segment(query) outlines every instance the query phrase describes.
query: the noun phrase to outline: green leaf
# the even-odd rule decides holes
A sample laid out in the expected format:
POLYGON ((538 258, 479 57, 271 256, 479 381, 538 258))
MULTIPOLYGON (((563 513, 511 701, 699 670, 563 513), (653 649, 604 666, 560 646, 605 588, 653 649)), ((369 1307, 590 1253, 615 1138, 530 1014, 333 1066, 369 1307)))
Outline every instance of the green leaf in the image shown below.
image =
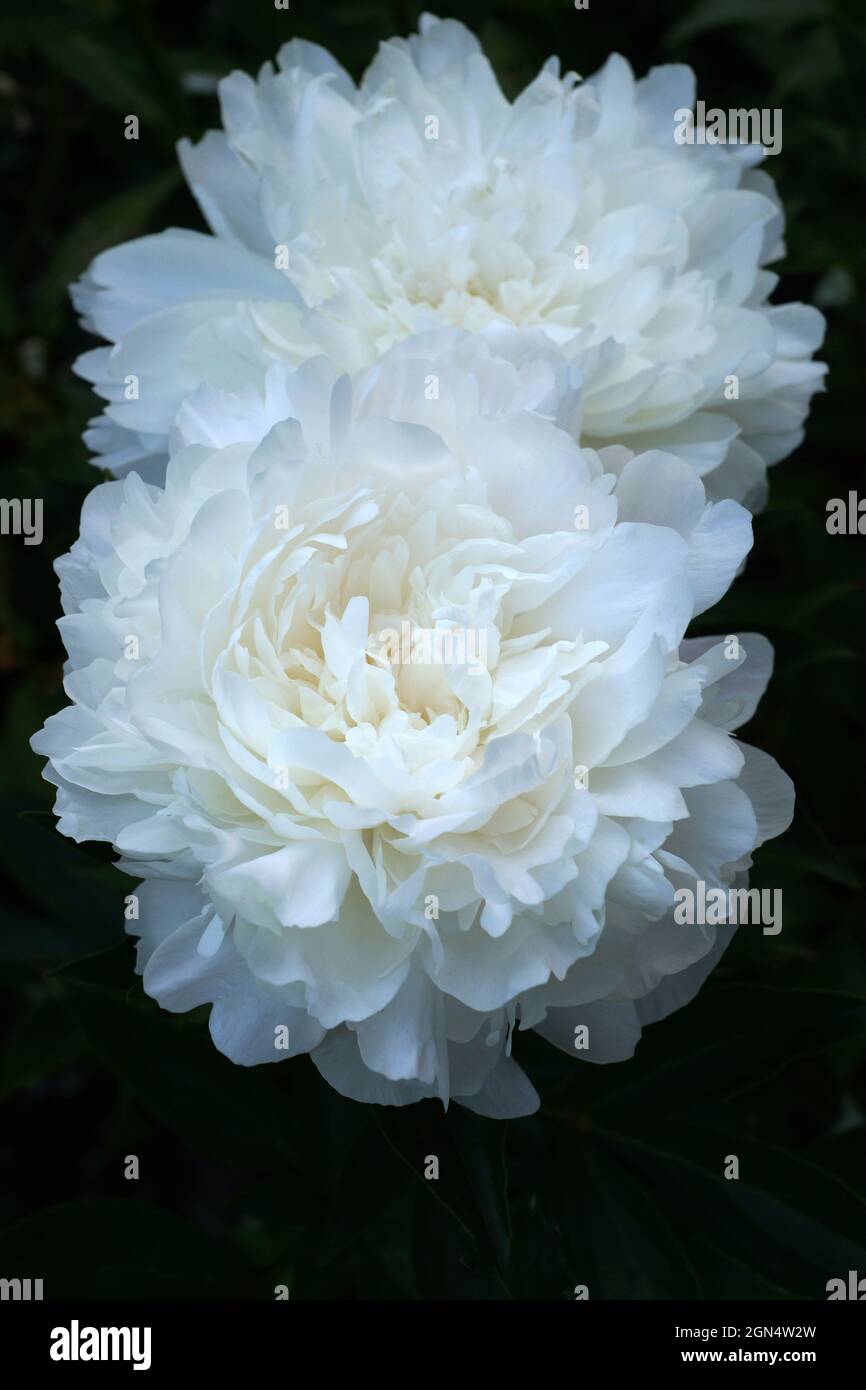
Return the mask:
MULTIPOLYGON (((137 59, 136 55, 113 52, 89 35, 71 35, 60 44, 46 46, 45 59, 71 82, 82 88, 97 102, 125 115, 133 114, 138 116, 145 134, 147 125, 159 127, 165 123, 166 113, 155 98, 145 67, 137 59)), ((117 120, 115 133, 118 139, 124 139, 122 120, 117 120)), ((110 133, 111 125, 106 121, 106 133, 110 133)))
POLYGON ((436 1206, 419 1191, 417 1195, 412 1233, 412 1247, 415 1281, 423 1299, 439 1301, 477 1301, 500 1300, 508 1297, 507 1291, 490 1260, 483 1258, 478 1243, 471 1238, 464 1227, 442 1217, 436 1206))
POLYGON ((826 1281, 852 1268, 866 1268, 866 1204, 851 1187, 818 1166, 787 1151, 730 1130, 721 1130, 702 1125, 678 1124, 640 1134, 606 1131, 596 1133, 597 1141, 612 1146, 662 1203, 702 1239, 709 1239, 731 1260, 750 1263, 764 1281, 793 1290, 800 1298, 823 1298, 826 1281), (724 1166, 731 1155, 739 1160, 739 1178, 726 1178, 724 1166))
POLYGON ((0 973, 5 980, 29 982, 68 957, 73 947, 69 930, 31 914, 16 905, 14 911, 0 906, 0 973))
POLYGON ((42 823, 38 817, 18 816, 8 802, 0 802, 0 862, 25 898, 52 921, 40 923, 32 912, 9 914, 8 925, 0 937, 0 956, 10 963, 33 967, 61 964, 109 947, 122 938, 122 907, 127 881, 115 868, 97 862, 75 844, 42 823))
POLYGON ((587 1171, 592 1181, 596 1200, 590 1203, 591 1222, 600 1289, 590 1289, 590 1296, 614 1299, 692 1299, 701 1296, 694 1270, 683 1246, 666 1217, 643 1182, 631 1176, 610 1153, 588 1144, 586 1150, 587 1171))
MULTIPOLYGON (((154 216, 161 205, 180 184, 180 173, 171 167, 142 185, 124 191, 84 215, 64 236, 37 287, 37 312, 46 316, 51 315, 70 284, 79 277, 98 253, 147 231, 154 216)), ((124 136, 120 127, 117 139, 122 140, 124 136)))
POLYGON ((401 1194, 410 1181, 405 1168, 378 1128, 370 1123, 344 1158, 335 1184, 319 1256, 325 1262, 336 1258, 349 1246, 354 1244, 401 1194))
POLYGON ((690 1252, 700 1270, 704 1298, 711 1299, 748 1301, 759 1300, 781 1300, 794 1299, 798 1296, 789 1285, 763 1276, 755 1269, 753 1258, 721 1249, 714 1241, 697 1234, 690 1242, 690 1252))
POLYGON ((131 1001, 115 990, 67 975, 62 977, 64 1002, 98 1060, 127 1086, 140 1104, 156 1118, 202 1152, 264 1168, 284 1167, 288 1161, 302 1166, 293 1135, 301 1117, 291 1114, 282 1091, 263 1074, 264 1068, 248 1069, 235 1065, 218 1052, 207 1035, 157 1008, 148 1000, 131 1001))
POLYGON ((691 8, 688 14, 675 25, 666 36, 666 45, 679 45, 699 34, 723 27, 777 26, 781 31, 807 19, 820 18, 823 14, 822 0, 703 0, 691 8))
POLYGON ((250 1296, 250 1276, 244 1264, 190 1222, 130 1199, 95 1199, 54 1207, 19 1221, 0 1234, 0 1264, 6 1277, 43 1278, 45 1299, 100 1299, 123 1300, 146 1299, 236 1299, 250 1296))
POLYGON ((633 1059, 619 1067, 607 1090, 598 1097, 595 1110, 600 1116, 625 1115, 631 1124, 639 1116, 659 1117, 678 1114, 743 1091, 778 1074, 796 1060, 866 1036, 866 999, 830 991, 785 989, 756 985, 735 985, 707 991, 691 1006, 647 1030, 633 1059))
POLYGON ((505 1150, 508 1124, 483 1118, 461 1109, 455 1109, 450 1127, 450 1134, 462 1162, 468 1183, 499 1267, 503 1272, 508 1268, 512 1234, 508 1195, 508 1181, 505 1150))
POLYGON ((854 1128, 847 1128, 823 1140, 809 1151, 810 1160, 832 1173, 856 1190, 862 1189, 866 1172, 866 1128, 861 1124, 854 1128))
POLYGON ((58 1005, 56 993, 53 989, 43 989, 24 1004, 9 1030, 4 1048, 0 1073, 0 1097, 4 1097, 44 1079, 69 1066, 78 1059, 83 1049, 81 1036, 58 1005))
POLYGON ((511 1236, 506 1187, 504 1149, 506 1125, 501 1122, 489 1121, 455 1108, 446 1116, 435 1101, 424 1101, 408 1107, 375 1107, 376 1121, 389 1144, 422 1185, 429 1201, 442 1209, 495 1267, 505 1286, 511 1236), (438 1177, 425 1177, 425 1170, 433 1159, 438 1161, 438 1177))

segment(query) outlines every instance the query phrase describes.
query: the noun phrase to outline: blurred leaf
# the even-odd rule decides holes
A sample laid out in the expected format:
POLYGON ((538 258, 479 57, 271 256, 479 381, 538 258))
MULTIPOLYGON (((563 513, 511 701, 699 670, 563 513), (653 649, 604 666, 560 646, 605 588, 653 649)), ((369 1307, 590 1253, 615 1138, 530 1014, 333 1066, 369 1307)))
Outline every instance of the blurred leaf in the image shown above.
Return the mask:
POLYGON ((429 1201, 439 1206, 493 1263, 503 1281, 508 1266, 510 1230, 506 1189, 507 1178, 504 1161, 505 1124, 481 1119, 454 1107, 445 1118, 436 1102, 426 1101, 407 1107, 376 1107, 376 1121, 390 1145, 422 1185, 429 1201), (425 1169, 432 1159, 438 1160, 438 1177, 425 1177, 425 1169))
POLYGON ((506 1156, 507 1123, 482 1118, 464 1110, 455 1109, 449 1131, 461 1160, 471 1190, 500 1270, 505 1271, 509 1263, 512 1232, 509 1207, 506 1156))
POLYGON ((615 1299, 692 1299, 700 1296, 700 1290, 693 1267, 671 1226, 644 1183, 632 1177, 611 1155, 589 1145, 587 1152, 587 1169, 593 1183, 595 1200, 589 1203, 600 1290, 591 1289, 589 1295, 615 1299))
POLYGON ((246 1069, 233 1064, 216 1050, 209 1037, 190 1031, 147 1001, 132 1002, 112 989, 80 980, 68 973, 62 977, 64 1002, 98 1060, 128 1086, 140 1105, 194 1146, 224 1158, 234 1158, 262 1168, 274 1168, 293 1161, 300 1168, 299 1117, 291 1113, 280 1090, 269 1081, 262 1068, 246 1069))
MULTIPOLYGON (((99 252, 144 233, 159 207, 180 184, 180 172, 172 166, 142 185, 120 193, 87 213, 64 235, 37 286, 37 312, 49 317, 66 293, 68 286, 79 277, 99 252)), ((117 139, 123 140, 122 126, 119 125, 117 139)))
POLYGON ((57 5, 53 6, 46 0, 41 0, 39 12, 30 14, 6 15, 0 18, 0 46, 7 53, 34 47, 44 49, 64 41, 70 33, 76 31, 81 19, 70 7, 64 13, 57 5))
POLYGON ((43 990, 24 1004, 8 1033, 3 1051, 0 1075, 0 1098, 45 1079, 79 1059, 83 1048, 83 1042, 80 1035, 60 1008, 54 991, 43 990))
POLYGON ((191 1223, 136 1201, 97 1199, 52 1208, 18 1222, 0 1234, 0 1266, 12 1276, 43 1278, 45 1299, 172 1299, 236 1299, 249 1296, 249 1272, 221 1244, 207 1237, 191 1223))
POLYGON ((809 1159, 834 1174, 856 1190, 862 1187, 866 1166, 866 1127, 862 1124, 862 1114, 858 1125, 826 1138, 809 1151, 809 1159))
POLYGON ((422 1298, 437 1301, 484 1301, 505 1299, 508 1291, 490 1262, 482 1257, 477 1242, 473 1241, 464 1227, 442 1217, 435 1204, 417 1192, 412 1238, 415 1279, 422 1298))
POLYGON ((39 925, 34 932, 32 914, 10 917, 0 948, 0 955, 22 964, 62 964, 115 944, 122 930, 122 908, 125 880, 113 867, 98 864, 69 840, 40 824, 37 819, 16 815, 7 802, 0 802, 0 861, 25 898, 43 911, 57 926, 39 925))
MULTIPOLYGON (((78 34, 66 38, 62 44, 45 46, 46 60, 73 83, 83 88, 96 101, 126 115, 138 115, 142 128, 149 124, 160 126, 166 121, 166 113, 156 99, 149 83, 147 70, 134 54, 114 54, 92 36, 78 34)), ((115 132, 116 138, 124 139, 122 121, 117 121, 115 132)), ((112 127, 106 123, 106 135, 112 127)))
POLYGON ((676 23, 666 36, 666 43, 673 45, 681 44, 704 32, 728 26, 741 26, 745 29, 754 26, 778 26, 783 31, 804 20, 820 18, 825 11, 821 0, 701 0, 690 11, 687 16, 676 23))
POLYGON ((606 1132, 595 1137, 613 1146, 627 1163, 703 1238, 709 1239, 731 1259, 750 1263, 764 1280, 792 1289, 802 1298, 823 1298, 827 1279, 866 1265, 866 1204, 850 1187, 816 1165, 737 1132, 721 1132, 705 1126, 684 1124, 659 1127, 642 1135, 606 1132), (724 1178, 726 1159, 733 1154, 739 1161, 739 1178, 724 1178))
POLYGON ((29 740, 36 730, 54 710, 57 702, 46 694, 44 674, 25 674, 19 681, 7 704, 2 739, 8 780, 28 803, 37 804, 40 799, 49 808, 53 801, 54 789, 42 779, 40 761, 30 749, 29 740))
POLYGON ((789 1285, 763 1276, 755 1269, 752 1257, 723 1250, 715 1242, 697 1234, 691 1242, 692 1257, 700 1269, 704 1298, 711 1299, 742 1301, 795 1299, 797 1295, 789 1285))
POLYGON ((654 1026, 644 1035, 635 1058, 620 1067, 593 1112, 603 1116, 627 1114, 630 1120, 647 1115, 660 1118, 726 1098, 773 1077, 800 1057, 811 1056, 855 1038, 866 1037, 866 999, 827 991, 743 985, 705 991, 695 1005, 654 1026))
POLYGON ((375 1125, 369 1123, 354 1145, 344 1156, 344 1161, 333 1190, 320 1253, 321 1260, 327 1261, 337 1258, 347 1246, 356 1242, 395 1199, 404 1183, 406 1173, 396 1154, 375 1125))

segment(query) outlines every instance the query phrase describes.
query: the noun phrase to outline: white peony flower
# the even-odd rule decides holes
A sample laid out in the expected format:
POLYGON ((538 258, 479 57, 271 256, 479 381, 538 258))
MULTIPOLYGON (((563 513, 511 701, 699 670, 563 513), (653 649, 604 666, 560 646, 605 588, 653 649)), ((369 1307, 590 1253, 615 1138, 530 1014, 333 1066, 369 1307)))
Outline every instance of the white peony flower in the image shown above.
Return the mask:
POLYGON ((657 67, 640 83, 619 55, 583 84, 552 60, 513 105, 506 100, 476 40, 460 22, 424 16, 418 36, 384 43, 359 88, 324 49, 293 40, 254 79, 237 71, 219 85, 225 130, 179 146, 182 168, 214 235, 176 230, 136 240, 100 255, 72 294, 86 326, 115 346, 86 352, 77 368, 110 404, 86 437, 103 465, 120 475, 132 466, 161 481, 170 426, 183 398, 202 383, 230 390, 261 383, 270 362, 298 363, 323 351, 344 370, 357 371, 410 332, 442 323, 483 332, 491 323, 539 327, 584 369, 584 442, 596 448, 614 442, 677 453, 706 476, 709 495, 762 504, 766 469, 798 445, 810 398, 825 369, 809 359, 823 340, 823 318, 813 307, 768 303, 778 278, 764 267, 782 254, 782 215, 770 177, 755 169, 761 146, 677 145, 675 112, 694 103, 694 76, 686 66, 657 67))
POLYGON ((70 704, 36 735, 65 835, 112 842, 126 870, 140 877, 139 963, 146 991, 171 1011, 210 1003, 214 1043, 239 1064, 258 1064, 305 1052, 343 1095, 386 1104, 451 1096, 486 1116, 529 1113, 538 1097, 510 1053, 515 1029, 534 1028, 571 1054, 602 1063, 631 1055, 642 1025, 693 995, 727 940, 728 929, 675 924, 672 908, 678 884, 727 885, 748 866, 754 847, 789 823, 791 786, 774 761, 729 736, 752 712, 771 668, 769 644, 749 635, 734 654, 720 641, 682 642, 688 622, 723 593, 750 547, 750 515, 734 500, 707 504, 702 483, 685 461, 662 453, 581 450, 553 417, 571 408, 567 368, 540 332, 506 332, 496 341, 450 329, 405 340, 352 380, 317 358, 292 371, 273 365, 263 395, 201 389, 180 412, 164 491, 132 474, 94 489, 84 506, 80 539, 60 562, 70 704), (589 1027, 589 1049, 573 1051, 577 1026, 589 1027))

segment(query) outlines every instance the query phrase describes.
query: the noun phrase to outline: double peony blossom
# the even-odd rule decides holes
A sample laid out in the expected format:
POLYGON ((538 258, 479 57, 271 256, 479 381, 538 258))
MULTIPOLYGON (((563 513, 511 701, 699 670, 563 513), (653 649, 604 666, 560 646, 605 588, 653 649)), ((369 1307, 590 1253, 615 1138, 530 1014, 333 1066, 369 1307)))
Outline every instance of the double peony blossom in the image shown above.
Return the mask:
POLYGON ((690 70, 662 67, 639 83, 619 56, 584 83, 551 63, 512 105, 504 97, 478 44, 461 24, 424 17, 417 37, 385 43, 358 88, 323 49, 295 40, 254 80, 236 72, 220 86, 224 131, 180 147, 183 167, 212 232, 168 231, 104 252, 73 292, 85 325, 109 342, 78 363, 109 405, 86 438, 116 479, 96 487, 84 505, 80 539, 59 563, 69 705, 37 735, 64 835, 110 842, 140 885, 132 921, 145 990, 171 1011, 208 1004, 215 1045, 248 1066, 305 1053, 343 1095, 386 1104, 450 1097, 489 1117, 529 1114, 539 1099, 511 1052, 515 1033, 532 1028, 572 1056, 602 1063, 630 1057, 642 1027, 690 1000, 729 941, 731 927, 677 922, 676 890, 740 885, 756 847, 789 824, 793 789, 773 760, 731 736, 751 716, 771 671, 770 645, 758 635, 688 640, 688 624, 723 595, 746 557, 767 468, 798 444, 811 395, 820 386, 821 315, 802 305, 770 305, 783 218, 757 147, 676 144, 674 113, 694 103, 690 70))
POLYGON ((583 443, 597 449, 613 443, 678 454, 705 480, 709 496, 762 505, 767 469, 798 445, 811 394, 819 387, 824 368, 810 360, 822 340, 823 318, 810 306, 768 303, 778 279, 767 267, 782 253, 783 216, 759 146, 675 143, 676 112, 694 105, 694 74, 682 65, 656 68, 640 83, 619 55, 583 83, 551 61, 512 105, 506 100, 476 40, 460 23, 423 16, 418 36, 384 43, 359 88, 325 50, 303 41, 288 42, 257 79, 235 72, 220 85, 224 130, 179 148, 184 172, 213 234, 174 230, 128 243, 98 257, 73 294, 85 325, 112 345, 85 353, 77 367, 109 404, 86 438, 105 468, 162 481, 171 424, 184 398, 202 383, 228 390, 263 384, 270 363, 296 365, 323 352, 340 369, 357 372, 410 333, 447 325, 485 334, 493 324, 537 327, 582 370, 583 443))
MULTIPOLYGON (((80 540, 60 562, 69 704, 38 736, 65 835, 109 841, 141 884, 135 930, 145 990, 171 1011, 210 1003, 214 1043, 238 1064, 259 1064, 307 1051, 330 1084, 354 1099, 399 1104, 437 1095, 500 1118, 531 1112, 539 1098, 511 1054, 515 1031, 533 1028, 573 1056, 608 1062, 630 1056, 642 1027, 690 999, 728 940, 729 928, 676 924, 672 910, 678 886, 728 886, 748 868, 754 848, 790 821, 792 788, 772 759, 730 736, 751 715, 771 669, 770 647, 762 638, 683 640, 689 622, 724 593, 751 546, 750 514, 734 500, 710 501, 692 462, 667 451, 579 445, 573 436, 581 408, 571 335, 560 350, 546 330, 440 328, 406 338, 349 375, 320 354, 294 368, 273 362, 261 379, 230 392, 203 385, 176 412, 164 488, 129 476, 97 486, 85 503, 80 540), (406 649, 382 639, 406 625, 429 640, 406 649), (472 660, 452 639, 473 633, 472 660)), ((490 130, 469 124, 469 104, 497 101, 461 30, 446 24, 411 47, 392 45, 379 62, 449 74, 471 65, 472 84, 452 90, 452 116, 481 147, 490 130)), ((341 79, 286 76, 286 91, 318 113, 303 128, 335 154, 364 120, 342 126, 315 103, 351 102, 341 79)), ((548 107, 549 73, 524 111, 523 144, 579 106, 564 92, 548 107)), ((278 215, 321 231, 315 198, 281 213, 274 181, 261 180, 261 199, 278 215)), ((538 236, 556 230, 560 183, 534 221, 538 236)), ((278 169, 297 179, 315 171, 311 143, 302 169, 291 145, 278 169)), ((249 112, 245 130, 262 163, 275 154, 249 112)), ((508 225, 516 238, 528 225, 519 199, 508 225)), ((162 313, 168 326, 190 311, 178 304, 162 313)), ((226 305, 232 325, 250 305, 226 305)), ((403 106, 383 106, 401 129, 403 106)), ((379 162, 382 198, 391 169, 379 162)))

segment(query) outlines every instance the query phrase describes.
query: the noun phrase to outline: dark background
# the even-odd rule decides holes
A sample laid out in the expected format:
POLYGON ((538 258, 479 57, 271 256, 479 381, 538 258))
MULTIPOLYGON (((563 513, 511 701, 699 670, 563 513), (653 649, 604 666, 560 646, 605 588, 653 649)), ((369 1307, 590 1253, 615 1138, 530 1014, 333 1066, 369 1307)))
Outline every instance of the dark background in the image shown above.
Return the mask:
POLYGON ((297 1298, 570 1298, 585 1283, 592 1298, 824 1298, 827 1279, 866 1269, 866 952, 864 948, 863 608, 865 536, 828 536, 825 503, 861 486, 864 235, 866 12, 860 0, 731 0, 626 4, 595 0, 581 13, 565 0, 460 3, 445 9, 477 32, 512 96, 552 53, 587 76, 616 48, 639 70, 670 59, 693 64, 707 105, 783 107, 783 152, 764 166, 777 178, 788 216, 788 254, 778 298, 817 301, 828 315, 829 393, 816 399, 805 444, 776 470, 746 573, 700 631, 764 631, 777 647, 777 673, 746 738, 775 755, 797 783, 798 812, 791 832, 758 854, 754 884, 784 890, 784 931, 776 938, 746 926, 696 1002, 647 1032, 634 1060, 606 1069, 570 1059, 531 1035, 517 1034, 516 1053, 543 1095, 538 1116, 502 1125, 428 1102, 399 1111, 354 1105, 331 1092, 306 1058, 252 1071, 233 1067, 209 1044, 203 1012, 174 1018, 143 997, 123 935, 123 895, 133 890, 101 847, 75 845, 53 832, 52 797, 27 740, 63 699, 54 559, 74 541, 82 497, 97 479, 78 436, 97 403, 69 365, 91 341, 77 328, 65 289, 101 248, 167 225, 203 226, 176 168, 174 141, 218 124, 216 97, 185 88, 182 75, 254 71, 293 35, 324 43, 358 78, 380 40, 413 29, 418 7, 372 0, 293 1, 288 13, 263 0, 147 4, 137 0, 40 0, 0 19, 0 166, 5 184, 0 302, 3 496, 44 498, 45 538, 40 548, 0 536, 0 865, 6 877, 0 925, 0 982, 4 1019, 0 1081, 0 1276, 44 1277, 46 1297, 270 1298, 280 1282, 297 1298), (123 116, 140 116, 140 141, 123 139, 123 116), (440 1182, 422 1177, 427 1154, 440 1157, 440 1182), (740 1157, 739 1181, 722 1176, 728 1154, 740 1157), (124 1179, 124 1159, 139 1157, 140 1179, 124 1179))

